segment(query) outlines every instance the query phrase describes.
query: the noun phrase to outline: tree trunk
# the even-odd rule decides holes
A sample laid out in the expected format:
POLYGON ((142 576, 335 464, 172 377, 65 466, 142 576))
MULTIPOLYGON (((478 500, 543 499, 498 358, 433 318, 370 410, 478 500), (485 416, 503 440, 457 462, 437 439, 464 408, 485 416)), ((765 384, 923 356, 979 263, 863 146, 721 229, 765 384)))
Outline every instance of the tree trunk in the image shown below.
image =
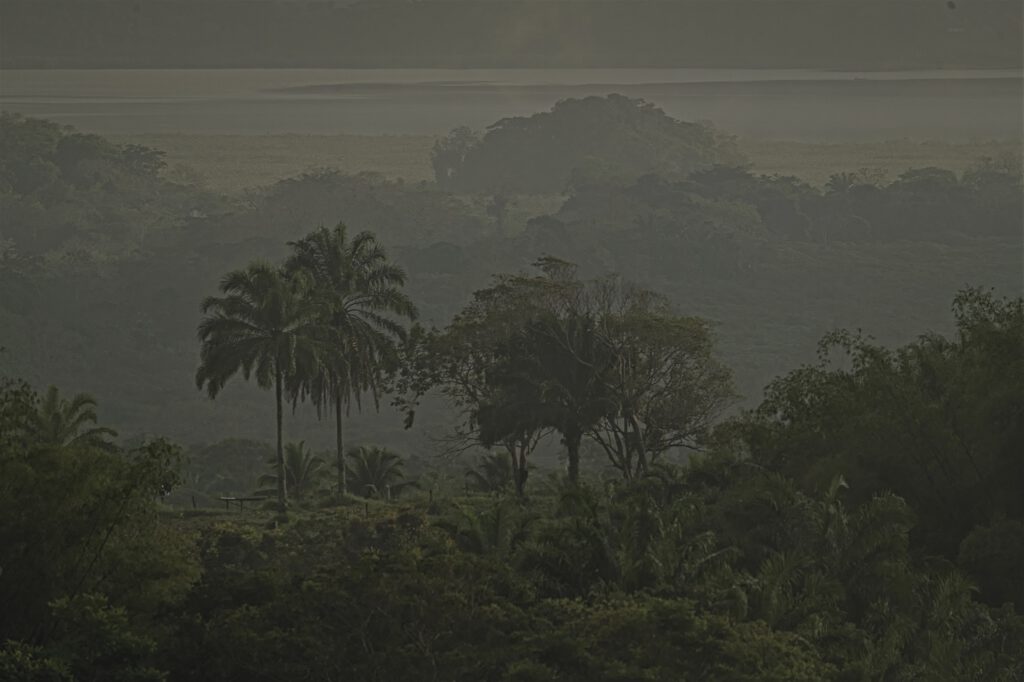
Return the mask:
POLYGON ((528 446, 525 442, 517 444, 514 440, 511 445, 508 445, 508 450, 511 458, 514 488, 517 497, 523 498, 528 473, 527 466, 527 450, 528 446))
POLYGON ((344 461, 343 438, 343 421, 341 400, 339 391, 335 391, 334 398, 336 425, 336 452, 338 472, 338 488, 340 496, 344 496, 347 492, 347 469, 344 461))
POLYGON ((281 370, 277 366, 275 374, 276 412, 276 429, 277 433, 276 450, 276 462, 278 505, 279 511, 283 513, 287 510, 287 488, 284 462, 282 433, 283 417, 282 386, 283 381, 281 370))
POLYGON ((563 441, 567 449, 568 465, 567 470, 569 483, 576 485, 579 480, 579 465, 580 449, 582 434, 574 430, 570 430, 563 436, 563 441))
POLYGON ((635 415, 629 414, 629 422, 632 426, 635 445, 637 452, 637 467, 636 474, 638 477, 646 475, 648 470, 646 451, 643 436, 643 432, 635 415))
POLYGON ((525 487, 528 475, 526 456, 525 452, 523 452, 520 457, 518 470, 515 483, 517 497, 523 498, 525 494, 525 487))

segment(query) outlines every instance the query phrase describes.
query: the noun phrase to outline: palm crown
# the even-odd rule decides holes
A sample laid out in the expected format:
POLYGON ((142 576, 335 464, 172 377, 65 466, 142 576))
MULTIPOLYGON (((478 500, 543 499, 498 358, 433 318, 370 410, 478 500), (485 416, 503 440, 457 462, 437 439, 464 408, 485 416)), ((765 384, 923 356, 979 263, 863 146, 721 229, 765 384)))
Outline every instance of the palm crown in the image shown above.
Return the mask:
POLYGON ((286 506, 287 492, 282 443, 282 397, 285 384, 292 377, 310 372, 317 363, 319 355, 318 340, 322 337, 315 303, 307 294, 309 284, 300 277, 288 277, 280 269, 259 261, 225 276, 219 286, 224 296, 207 298, 202 305, 203 319, 197 330, 202 344, 200 365, 196 375, 196 386, 206 389, 211 398, 216 396, 231 377, 240 372, 247 381, 252 375, 261 388, 275 387, 277 409, 277 432, 278 502, 282 509, 286 506))
POLYGON ((416 484, 404 480, 403 459, 397 454, 384 448, 360 446, 349 451, 348 456, 349 461, 348 466, 354 489, 363 497, 387 497, 393 494, 397 495, 401 489, 416 484))
MULTIPOLYGON (((327 473, 327 466, 323 459, 307 448, 304 441, 296 443, 288 443, 285 448, 285 472, 287 489, 297 498, 301 498, 315 491, 327 473)), ((276 473, 270 473, 260 476, 256 485, 276 488, 278 478, 276 473)), ((270 462, 276 471, 276 459, 270 462)))
POLYGON ((105 427, 89 426, 97 423, 96 400, 89 394, 81 393, 74 395, 70 400, 61 398, 57 387, 50 386, 38 408, 30 417, 31 427, 36 437, 42 444, 59 447, 95 446, 110 447, 110 442, 106 439, 117 436, 115 431, 105 427))
POLYGON ((378 407, 381 376, 394 366, 396 358, 395 342, 405 338, 405 329, 395 318, 415 319, 416 307, 401 290, 406 280, 404 270, 387 261, 387 254, 370 232, 361 232, 349 241, 345 224, 338 224, 333 230, 322 227, 293 244, 293 254, 286 263, 286 271, 304 279, 311 284, 311 295, 315 299, 323 354, 318 363, 292 375, 289 392, 294 402, 308 397, 320 412, 329 405, 335 409, 339 492, 346 490, 346 469, 343 463, 342 408, 347 408, 354 402, 358 409, 363 394, 369 392, 378 407))

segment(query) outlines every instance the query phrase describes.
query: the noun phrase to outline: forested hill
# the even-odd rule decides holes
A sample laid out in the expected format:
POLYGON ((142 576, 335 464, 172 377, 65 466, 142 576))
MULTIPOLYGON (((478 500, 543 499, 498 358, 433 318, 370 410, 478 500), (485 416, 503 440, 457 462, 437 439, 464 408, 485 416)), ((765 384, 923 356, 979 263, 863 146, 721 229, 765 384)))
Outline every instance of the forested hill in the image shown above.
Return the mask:
POLYGON ((674 67, 881 69, 963 68, 1020 68, 1023 6, 1017 1, 880 0, 823 2, 819 0, 595 1, 586 2, 449 0, 433 2, 350 2, 290 0, 94 0, 5 0, 0 7, 0 62, 5 68, 214 67, 674 67))
MULTIPOLYGON (((51 383, 69 391, 88 390, 102 402, 104 419, 123 434, 158 433, 189 442, 211 442, 231 436, 270 438, 273 434, 265 393, 240 383, 229 388, 230 399, 211 404, 195 387, 199 306, 227 273, 257 259, 277 261, 286 256, 287 244, 318 226, 346 222, 354 230, 372 229, 409 276, 409 289, 425 325, 445 326, 494 273, 518 273, 544 254, 576 263, 587 279, 613 273, 666 296, 681 311, 713 321, 722 359, 734 371, 739 394, 755 401, 773 376, 813 359, 817 339, 835 327, 862 328, 884 344, 905 344, 923 331, 950 332, 949 300, 966 284, 1016 295, 1020 290, 1022 196, 1019 157, 981 160, 961 172, 921 167, 887 178, 884 172, 836 168, 825 187, 812 186, 795 177, 759 175, 713 162, 736 163, 734 152, 706 126, 676 120, 638 100, 610 97, 565 102, 547 112, 497 123, 480 140, 453 135, 438 143, 432 158, 442 183, 413 184, 368 173, 351 175, 330 169, 309 172, 237 195, 218 195, 182 169, 167 166, 161 151, 133 144, 121 145, 42 120, 0 115, 0 348, 0 370, 43 389, 51 383), (655 155, 644 157, 657 141, 677 162, 655 155), (567 194, 530 194, 568 185, 567 194)), ((386 411, 374 421, 368 404, 365 418, 353 419, 350 435, 391 447, 418 448, 434 426, 422 412, 415 431, 403 431, 396 414, 386 411)), ((332 436, 302 409, 293 434, 318 448, 332 436)))

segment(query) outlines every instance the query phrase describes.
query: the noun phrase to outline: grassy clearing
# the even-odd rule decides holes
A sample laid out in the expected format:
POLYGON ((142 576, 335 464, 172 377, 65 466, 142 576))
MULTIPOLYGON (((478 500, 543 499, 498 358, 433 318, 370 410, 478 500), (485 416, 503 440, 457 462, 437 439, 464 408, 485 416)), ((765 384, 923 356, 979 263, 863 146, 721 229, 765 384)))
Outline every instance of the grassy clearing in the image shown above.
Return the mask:
POLYGON ((924 141, 904 139, 881 142, 859 143, 816 143, 776 140, 742 139, 739 146, 749 158, 754 171, 766 174, 795 175, 815 185, 823 185, 834 172, 866 169, 881 170, 889 180, 910 168, 935 166, 961 172, 985 156, 995 158, 1007 154, 1021 156, 1021 139, 982 140, 969 142, 924 141))
POLYGON ((413 182, 433 179, 428 156, 434 139, 429 136, 397 135, 373 136, 349 135, 216 135, 151 134, 111 136, 114 142, 141 144, 164 150, 169 167, 184 166, 196 171, 210 189, 232 193, 248 188, 264 185, 319 167, 336 167, 347 172, 371 171, 413 182))
MULTIPOLYGON (((314 168, 330 166, 349 172, 371 171, 416 182, 433 179, 428 157, 434 137, 414 135, 216 135, 151 134, 112 136, 116 142, 142 144, 165 150, 170 167, 188 167, 195 171, 211 189, 232 193, 273 182, 314 168)), ((890 179, 912 167, 937 166, 960 172, 983 157, 997 157, 1004 154, 1021 155, 1021 139, 982 140, 970 142, 920 141, 907 139, 866 143, 818 143, 747 138, 739 143, 757 173, 795 175, 817 185, 824 184, 833 172, 877 168, 890 179)))

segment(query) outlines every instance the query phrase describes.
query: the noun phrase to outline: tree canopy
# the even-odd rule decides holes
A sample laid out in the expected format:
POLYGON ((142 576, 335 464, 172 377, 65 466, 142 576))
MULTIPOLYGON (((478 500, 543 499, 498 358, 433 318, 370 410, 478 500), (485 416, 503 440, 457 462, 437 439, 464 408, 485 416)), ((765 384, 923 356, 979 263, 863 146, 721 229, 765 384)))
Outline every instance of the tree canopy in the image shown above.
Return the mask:
POLYGON ((999 299, 984 290, 965 289, 953 301, 958 334, 952 339, 930 333, 903 347, 888 350, 857 334, 837 333, 823 339, 819 364, 806 366, 774 381, 768 388, 765 401, 741 425, 752 459, 816 489, 840 473, 852 482, 850 496, 861 501, 888 490, 897 493, 918 511, 921 540, 933 551, 954 559, 972 529, 1024 518, 1024 505, 1018 492, 1024 480, 1024 422, 1020 419, 1024 411, 1024 316, 1020 299, 999 299))
POLYGON ((456 431, 457 443, 504 447, 511 456, 516 488, 522 494, 528 469, 527 457, 547 430, 558 432, 565 447, 570 480, 578 480, 580 448, 585 436, 597 442, 627 479, 641 473, 671 448, 696 445, 732 396, 730 373, 713 357, 709 325, 700 319, 677 316, 662 297, 613 277, 587 281, 578 279, 574 265, 546 257, 537 262, 538 275, 499 275, 492 287, 475 292, 473 300, 446 329, 415 337, 411 346, 412 363, 401 386, 410 394, 398 401, 412 413, 418 396, 437 386, 462 412, 464 420, 456 431))
MULTIPOLYGON (((608 279, 580 280, 565 262, 547 259, 538 274, 505 275, 482 291, 449 330, 410 334, 411 347, 449 335, 469 352, 495 352, 499 370, 465 386, 440 384, 472 414, 478 394, 500 411, 521 407, 497 399, 511 391, 538 401, 539 423, 559 431, 572 373, 540 358, 554 338, 562 363, 607 355, 615 359, 599 373, 598 414, 585 437, 617 418, 623 445, 604 469, 589 467, 576 480, 557 474, 524 499, 508 486, 511 463, 490 455, 475 478, 485 494, 434 487, 417 491, 399 454, 373 445, 354 448, 347 456, 353 488, 366 498, 359 504, 312 495, 324 464, 299 442, 288 448, 291 487, 308 495, 287 524, 258 510, 228 514, 160 508, 159 501, 178 483, 179 449, 159 439, 130 448, 86 439, 55 443, 33 428, 41 397, 20 381, 0 381, 0 595, 11 608, 0 611, 0 673, 10 679, 252 680, 357 675, 364 679, 543 680, 770 680, 923 679, 1013 682, 1024 673, 1024 624, 1019 575, 1024 533, 1020 502, 1022 301, 967 288, 953 301, 958 333, 949 339, 932 333, 893 349, 844 331, 824 338, 821 361, 775 380, 758 409, 720 423, 688 458, 653 457, 666 433, 688 442, 708 424, 680 398, 686 393, 712 411, 729 399, 727 376, 708 353, 710 338, 704 322, 672 315, 653 294, 608 279), (662 395, 673 408, 663 415, 643 398, 662 395), (489 328, 469 323, 493 318, 497 342, 487 346, 489 328)), ((447 367, 448 354, 424 378, 479 378, 447 367)), ((219 448, 257 455, 250 443, 226 443, 219 448)), ((592 465, 608 454, 592 448, 579 454, 592 465)))
POLYGON ((681 178, 695 170, 717 164, 739 163, 741 158, 731 138, 718 132, 709 124, 680 121, 669 116, 661 109, 646 101, 613 94, 606 97, 561 100, 549 111, 526 117, 505 118, 492 124, 478 140, 465 128, 458 128, 435 145, 432 156, 436 179, 442 187, 461 191, 490 192, 561 193, 569 186, 588 182, 594 179, 617 179, 629 181, 648 173, 659 173, 671 178, 681 178))

